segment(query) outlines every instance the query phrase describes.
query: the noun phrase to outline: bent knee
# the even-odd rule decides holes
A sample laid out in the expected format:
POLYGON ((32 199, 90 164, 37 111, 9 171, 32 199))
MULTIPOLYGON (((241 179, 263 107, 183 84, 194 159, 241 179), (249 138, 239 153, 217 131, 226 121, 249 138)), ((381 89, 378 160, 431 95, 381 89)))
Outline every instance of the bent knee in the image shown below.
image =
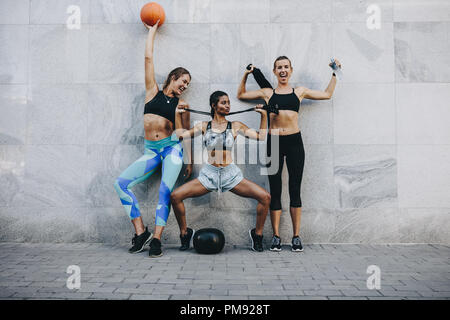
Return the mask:
POLYGON ((173 203, 177 203, 181 201, 182 200, 180 196, 179 192, 177 192, 176 190, 174 191, 170 194, 170 202, 173 203))
POLYGON ((123 190, 119 179, 116 179, 114 183, 114 187, 117 192, 120 192, 118 191, 123 190))
POLYGON ((263 195, 261 199, 261 203, 266 206, 270 205, 271 200, 271 196, 269 192, 266 191, 263 195))

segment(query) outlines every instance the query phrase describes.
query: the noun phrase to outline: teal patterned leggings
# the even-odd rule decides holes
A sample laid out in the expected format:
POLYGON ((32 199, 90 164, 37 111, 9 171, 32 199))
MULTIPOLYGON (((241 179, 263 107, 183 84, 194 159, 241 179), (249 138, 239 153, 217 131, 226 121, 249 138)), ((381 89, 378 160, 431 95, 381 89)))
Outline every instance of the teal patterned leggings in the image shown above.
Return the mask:
POLYGON ((159 198, 156 210, 156 225, 161 226, 165 226, 168 218, 169 212, 170 196, 183 164, 183 151, 180 140, 172 140, 172 136, 157 141, 145 140, 145 152, 143 156, 138 159, 127 168, 122 173, 116 180, 114 186, 127 213, 131 219, 137 218, 141 215, 137 200, 131 189, 135 185, 144 181, 150 177, 159 167, 162 163, 162 175, 161 184, 159 190, 159 198))

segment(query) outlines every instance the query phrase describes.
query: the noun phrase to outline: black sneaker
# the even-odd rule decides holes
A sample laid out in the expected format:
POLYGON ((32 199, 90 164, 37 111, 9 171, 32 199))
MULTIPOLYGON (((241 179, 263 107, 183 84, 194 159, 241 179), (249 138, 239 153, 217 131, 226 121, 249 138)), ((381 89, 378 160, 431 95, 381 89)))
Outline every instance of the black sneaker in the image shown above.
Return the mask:
POLYGON ((194 234, 194 230, 190 228, 187 228, 187 233, 183 236, 180 235, 181 245, 182 246, 178 249, 181 251, 184 251, 189 249, 190 245, 190 241, 192 240, 194 234))
POLYGON ((252 229, 248 231, 252 242, 252 250, 254 251, 261 252, 264 250, 263 247, 262 243, 263 237, 262 235, 258 235, 255 233, 255 229, 252 229))
POLYGON ((155 238, 153 238, 150 243, 149 256, 149 257, 153 258, 160 257, 164 254, 162 254, 161 246, 161 242, 159 239, 155 238))
POLYGON ((296 236, 292 238, 292 251, 297 252, 302 252, 303 250, 303 249, 300 238, 299 236, 296 236))
POLYGON ((271 251, 276 251, 278 252, 282 250, 281 247, 281 240, 279 236, 274 235, 272 239, 270 250, 271 251))
POLYGON ((132 239, 132 245, 133 245, 129 250, 130 253, 138 253, 144 250, 144 246, 148 244, 150 242, 152 235, 152 233, 148 231, 147 227, 146 227, 144 232, 138 236, 136 233, 132 239))

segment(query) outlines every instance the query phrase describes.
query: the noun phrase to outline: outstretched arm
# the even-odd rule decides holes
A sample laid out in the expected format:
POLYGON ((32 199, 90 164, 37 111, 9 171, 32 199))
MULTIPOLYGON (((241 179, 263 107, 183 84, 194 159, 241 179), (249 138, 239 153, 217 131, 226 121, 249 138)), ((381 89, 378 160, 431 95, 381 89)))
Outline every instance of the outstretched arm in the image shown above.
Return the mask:
POLYGON ((237 121, 236 120, 237 127, 236 129, 238 134, 240 134, 250 139, 257 140, 265 140, 267 132, 267 111, 263 109, 263 105, 260 104, 255 107, 255 111, 261 114, 260 128, 259 131, 254 130, 256 129, 250 128, 241 122, 237 121))
MULTIPOLYGON (((301 87, 300 87, 296 89, 300 91, 300 96, 307 99, 318 100, 326 100, 331 98, 334 92, 336 84, 336 77, 334 73, 333 74, 327 87, 324 91, 308 89, 309 88, 301 87)), ((336 59, 335 61, 339 68, 341 68, 341 66, 340 62, 336 59)))
POLYGON ((185 103, 186 102, 180 101, 177 107, 175 115, 175 133, 180 140, 188 140, 202 132, 202 122, 197 123, 195 126, 189 129, 189 125, 190 124, 186 125, 186 119, 184 125, 183 123, 183 119, 182 117, 183 113, 189 113, 184 110, 185 108, 186 110, 189 106, 185 103))
POLYGON ((158 25, 158 21, 154 26, 148 26, 146 23, 145 25, 148 29, 148 33, 146 41, 145 50, 145 78, 146 98, 146 102, 151 100, 155 96, 159 90, 155 79, 154 64, 154 58, 153 53, 154 41, 158 25))

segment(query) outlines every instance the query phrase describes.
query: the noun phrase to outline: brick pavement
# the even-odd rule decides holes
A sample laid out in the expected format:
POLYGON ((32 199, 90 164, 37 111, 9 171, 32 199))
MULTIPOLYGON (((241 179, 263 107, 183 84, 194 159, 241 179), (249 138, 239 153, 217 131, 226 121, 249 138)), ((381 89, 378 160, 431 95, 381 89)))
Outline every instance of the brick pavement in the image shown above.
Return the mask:
POLYGON ((428 244, 407 245, 314 244, 305 246, 304 253, 293 253, 287 245, 280 253, 267 251, 258 254, 244 247, 226 246, 223 252, 217 255, 199 255, 192 250, 180 252, 177 245, 165 245, 163 257, 155 259, 148 258, 148 251, 133 255, 127 252, 128 246, 117 246, 84 243, 70 244, 0 243, 0 299, 126 299, 199 300, 234 299, 238 300, 273 299, 450 299, 450 246, 428 244), (66 283, 69 276, 66 272, 68 265, 79 265, 81 272, 81 289, 68 289, 66 283), (369 276, 366 272, 369 265, 377 265, 381 271, 381 288, 369 290, 366 283, 369 276))

